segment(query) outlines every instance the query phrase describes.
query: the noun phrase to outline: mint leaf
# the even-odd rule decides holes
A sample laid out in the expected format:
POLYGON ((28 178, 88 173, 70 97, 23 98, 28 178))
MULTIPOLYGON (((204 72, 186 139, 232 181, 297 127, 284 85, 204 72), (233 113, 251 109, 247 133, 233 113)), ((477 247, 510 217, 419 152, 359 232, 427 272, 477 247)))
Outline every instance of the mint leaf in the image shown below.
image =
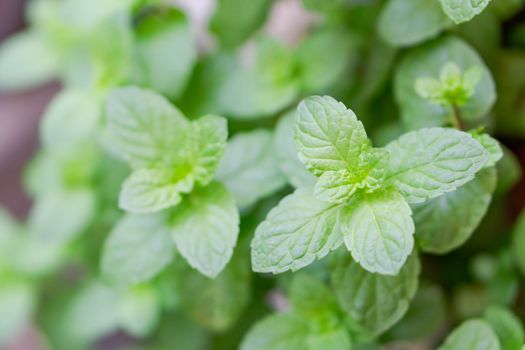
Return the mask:
POLYGON ((520 350, 525 341, 525 335, 521 321, 521 320, 510 311, 500 306, 491 306, 485 310, 483 317, 491 326, 495 332, 503 349, 507 350, 520 350))
POLYGON ((474 348, 478 350, 500 350, 500 345, 496 336, 496 335, 488 323, 480 319, 472 319, 464 322, 449 335, 443 345, 438 348, 440 350, 461 350, 474 348))
POLYGON ((488 209, 496 183, 497 178, 494 168, 488 168, 477 173, 475 178, 455 191, 447 193, 419 204, 412 204, 416 229, 415 239, 422 251, 438 254, 444 254, 464 244, 478 226, 488 209))
POLYGON ((320 334, 309 335, 306 342, 306 350, 313 350, 320 349, 324 348, 334 350, 346 350, 352 348, 352 343, 351 339, 347 330, 343 326, 336 329, 327 331, 320 334))
POLYGON ((234 200, 225 188, 220 183, 212 183, 206 187, 200 188, 193 191, 184 202, 179 205, 172 215, 170 226, 171 235, 179 251, 189 264, 205 275, 212 278, 216 277, 230 259, 237 240, 239 217, 234 200))
POLYGON ((476 51, 464 41, 456 37, 448 36, 428 43, 409 51, 398 66, 394 82, 395 95, 397 102, 401 109, 401 118, 408 129, 417 129, 432 126, 444 126, 450 123, 453 113, 451 106, 443 105, 437 105, 426 98, 421 96, 416 89, 416 82, 422 78, 435 78, 439 77, 442 67, 451 61, 464 72, 472 67, 481 67, 481 78, 474 88, 473 92, 465 103, 459 107, 462 119, 466 122, 479 121, 490 111, 496 99, 495 85, 491 73, 476 51))
POLYGON ((303 187, 313 187, 316 179, 305 167, 303 163, 299 159, 295 146, 294 137, 294 112, 289 112, 281 117, 277 125, 275 132, 274 149, 278 162, 280 168, 292 186, 296 188, 303 187))
POLYGON ((207 115, 192 122, 192 136, 194 151, 197 160, 194 166, 194 172, 196 181, 204 187, 211 182, 215 175, 215 171, 223 154, 226 145, 226 141, 228 133, 226 120, 224 118, 212 115, 207 115))
POLYGON ((438 128, 428 128, 404 134, 399 139, 388 144, 385 149, 391 153, 385 183, 390 183, 397 187, 409 203, 420 203, 455 189, 470 181, 487 161, 487 153, 481 145, 467 133, 452 129, 438 128))
POLYGON ((60 57, 58 53, 54 51, 52 47, 40 33, 29 31, 24 31, 13 36, 0 45, 0 90, 6 91, 23 90, 42 84, 51 80, 58 76, 60 61, 60 57))
POLYGON ((503 151, 498 141, 494 138, 487 134, 483 133, 478 133, 474 132, 472 134, 475 139, 484 147, 488 154, 488 158, 486 163, 485 163, 484 167, 491 167, 495 165, 503 156, 503 151))
POLYGON ((250 132, 240 133, 234 136, 229 143, 221 160, 217 173, 217 179, 223 182, 235 198, 237 204, 242 211, 248 209, 260 199, 273 193, 285 185, 285 180, 278 166, 276 156, 273 145, 273 134, 267 130, 259 129, 250 132))
POLYGON ((521 271, 524 276, 525 274, 525 211, 523 211, 518 218, 513 230, 512 247, 513 255, 515 260, 518 267, 521 271))
POLYGON ((339 309, 334 295, 330 289, 322 282, 316 278, 300 272, 299 274, 295 275, 291 283, 289 291, 289 298, 292 304, 294 310, 297 314, 301 314, 307 317, 314 317, 325 312, 333 312, 339 309))
POLYGON ((373 335, 379 335, 388 329, 401 319, 408 309, 409 305, 417 290, 418 284, 418 276, 420 272, 420 265, 417 254, 413 253, 408 259, 406 263, 396 276, 389 276, 368 272, 346 254, 339 254, 335 256, 335 260, 332 266, 331 282, 341 306, 355 322, 367 332, 373 335))
POLYGON ((380 14, 378 22, 378 29, 381 36, 386 42, 394 46, 410 46, 431 38, 435 37, 442 31, 453 24, 451 22, 443 12, 438 2, 434 0, 389 0, 383 8, 380 14))
POLYGON ((96 137, 101 125, 101 106, 99 97, 94 94, 74 89, 66 89, 58 94, 49 105, 44 114, 40 132, 43 144, 48 149, 59 150, 83 142, 89 142, 96 137))
POLYGON ((299 105, 295 119, 295 137, 299 158, 314 175, 318 176, 327 171, 337 171, 343 169, 353 169, 362 151, 370 146, 364 127, 352 111, 348 109, 341 103, 328 96, 315 96, 304 99, 299 105))
POLYGON ((2 316, 0 319, 0 344, 3 346, 11 342, 13 338, 20 334, 24 327, 28 326, 31 320, 31 316, 36 305, 36 297, 33 288, 27 284, 19 283, 10 283, 2 282, 2 286, 0 288, 0 312, 2 316))
POLYGON ((194 183, 194 176, 191 174, 178 178, 177 174, 164 169, 140 169, 134 171, 123 183, 121 192, 119 198, 119 206, 124 210, 134 213, 152 213, 179 204, 182 199, 182 194, 188 193, 193 189, 194 183))
POLYGON ((492 0, 440 0, 441 5, 445 13, 457 24, 471 20, 475 16, 481 13, 490 2, 492 0))
POLYGON ((188 313, 195 322, 217 332, 225 331, 235 324, 246 308, 250 300, 251 284, 251 272, 249 266, 249 258, 247 250, 247 245, 239 244, 231 260, 214 280, 197 273, 187 265, 177 264, 176 274, 178 291, 182 303, 181 307, 188 313))
POLYGON ((266 219, 257 228, 251 245, 252 249, 252 269, 257 272, 266 272, 279 273, 289 270, 295 271, 310 264, 315 260, 323 257, 342 243, 342 235, 339 227, 341 207, 337 205, 320 201, 314 198, 309 190, 300 189, 282 200, 277 207, 271 210, 266 219))
POLYGON ((130 214, 125 216, 118 222, 109 235, 104 245, 101 263, 102 273, 111 281, 122 286, 133 285, 147 281, 151 279, 170 263, 173 258, 175 248, 170 237, 165 214, 136 215, 130 214))
POLYGON ((164 98, 156 93, 134 87, 129 87, 113 90, 108 98, 106 115, 107 119, 107 141, 110 145, 111 149, 134 168, 145 168, 163 165, 167 166, 176 161, 180 163, 186 161, 189 156, 184 146, 187 141, 190 125, 183 115, 164 98))
POLYGON ((414 232, 414 224, 411 217, 412 213, 410 208, 400 193, 393 188, 380 191, 360 194, 346 207, 341 218, 345 243, 353 258, 365 269, 369 271, 387 275, 396 275, 402 267, 413 248, 414 242, 413 236, 414 232))
POLYGON ((29 224, 31 231, 37 238, 46 243, 67 244, 76 237, 84 232, 94 216, 96 207, 96 200, 95 193, 90 189, 82 188, 68 191, 54 191, 41 196, 35 203, 29 218, 29 224))
POLYGON ((180 97, 190 77, 194 65, 197 59, 197 55, 194 35, 186 16, 180 11, 174 8, 167 7, 150 9, 146 16, 141 17, 135 29, 135 40, 137 63, 137 75, 136 79, 138 84, 155 90, 172 98, 180 97), (176 59, 173 58, 176 52, 176 59))

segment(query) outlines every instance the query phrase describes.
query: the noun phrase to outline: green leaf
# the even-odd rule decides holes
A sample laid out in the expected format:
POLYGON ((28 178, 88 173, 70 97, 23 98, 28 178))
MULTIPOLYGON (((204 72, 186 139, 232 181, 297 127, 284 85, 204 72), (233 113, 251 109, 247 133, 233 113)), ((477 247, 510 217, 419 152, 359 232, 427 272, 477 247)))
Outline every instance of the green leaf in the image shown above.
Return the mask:
POLYGON ((253 34, 254 31, 263 24, 273 0, 254 0, 247 2, 240 0, 218 0, 217 7, 211 19, 210 26, 211 31, 218 37, 221 46, 228 47, 236 46, 240 44, 253 34), (235 13, 234 17, 231 13, 235 13))
POLYGON ((309 350, 325 349, 338 350, 345 350, 352 349, 352 342, 347 330, 343 326, 334 330, 332 330, 319 334, 309 335, 306 342, 306 349, 309 350))
POLYGON ((417 290, 418 284, 418 276, 420 272, 420 264, 416 253, 412 254, 396 276, 387 276, 368 272, 343 252, 337 255, 332 267, 331 282, 342 309, 365 330, 373 335, 379 335, 391 327, 401 319, 408 309, 409 305, 417 290))
POLYGON ((266 219, 257 227, 252 244, 252 269, 257 272, 266 272, 279 273, 289 270, 295 271, 310 264, 315 260, 321 258, 342 244, 342 235, 339 227, 341 207, 337 205, 320 201, 314 198, 309 190, 300 189, 282 200, 279 205, 271 210, 266 219))
POLYGON ((494 168, 488 168, 479 172, 474 179, 452 192, 446 193, 423 203, 412 205, 416 230, 415 240, 422 251, 437 254, 445 254, 465 243, 478 226, 488 209, 497 180, 494 168))
POLYGON ((11 91, 27 89, 44 83, 58 76, 60 62, 60 58, 50 45, 40 33, 29 31, 23 31, 11 37, 0 45, 0 91, 11 91))
POLYGON ((31 316, 35 307, 36 300, 32 287, 28 285, 19 283, 9 284, 2 280, 2 285, 0 288, 0 313, 3 317, 0 317, 0 345, 8 345, 8 343, 16 337, 20 335, 24 327, 28 326, 31 320, 31 316))
POLYGON ((511 311, 499 306, 491 306, 485 310, 483 317, 491 326, 499 339, 502 349, 509 350, 520 350, 525 341, 525 335, 522 324, 520 319, 514 315, 511 311))
POLYGON ((103 249, 101 265, 102 273, 111 281, 124 286, 137 284, 150 280, 172 261, 175 248, 171 240, 165 214, 157 213, 158 214, 140 215, 128 214, 118 221, 106 241, 103 249))
POLYGON ((180 97, 188 81, 197 58, 194 36, 186 16, 180 11, 174 8, 153 8, 146 17, 141 18, 135 30, 135 35, 137 62, 137 78, 138 84, 152 89, 172 98, 180 97))
POLYGON ((118 326, 118 296, 114 290, 97 281, 92 281, 80 289, 80 290, 69 303, 65 311, 65 322, 63 331, 68 333, 72 337, 80 342, 87 344, 99 339, 103 336, 107 335, 116 330, 118 326))
POLYGON ((500 161, 498 161, 496 165, 498 182, 497 187, 495 191, 495 195, 499 196, 506 193, 514 187, 522 177, 522 170, 519 161, 512 151, 510 151, 507 147, 500 145, 503 152, 503 156, 500 161))
POLYGON ((40 240, 47 243, 66 244, 85 231, 91 221, 95 213, 96 205, 96 200, 95 193, 90 189, 82 188, 80 189, 65 191, 56 191, 45 194, 38 198, 31 212, 29 220, 29 225, 31 232, 40 240))
POLYGON ((525 211, 522 211, 516 222, 515 226, 513 230, 512 247, 514 258, 518 267, 521 271, 523 276, 525 273, 525 211))
POLYGON ((124 210, 134 213, 153 213, 176 205, 180 203, 182 199, 182 194, 191 192, 194 185, 194 178, 192 174, 183 175, 180 178, 173 170, 169 171, 164 169, 140 169, 134 171, 123 183, 119 198, 119 206, 124 210))
POLYGON ((452 129, 440 128, 426 128, 404 134, 397 140, 392 142, 384 148, 390 152, 390 161, 385 183, 390 183, 397 187, 409 203, 420 203, 448 192, 452 191, 473 179, 476 172, 480 170, 487 160, 487 153, 481 144, 473 138, 470 134, 452 129))
POLYGON ((241 343, 240 350, 304 350, 306 347, 306 340, 310 332, 308 324, 303 318, 292 313, 283 313, 268 316, 255 324, 248 332, 241 343))
POLYGON ((233 137, 226 148, 225 152, 217 171, 217 179, 223 182, 234 197, 241 211, 249 208, 259 200, 273 193, 285 185, 285 180, 278 166, 275 152, 273 146, 273 134, 267 130, 260 129, 249 132, 240 133, 233 137))
POLYGON ((196 180, 200 185, 205 186, 209 184, 215 176, 215 172, 226 146, 226 142, 228 133, 226 120, 224 118, 212 115, 207 115, 192 122, 192 136, 194 151, 197 160, 193 170, 196 180))
POLYGON ((96 137, 100 127, 101 117, 101 105, 98 97, 88 92, 74 89, 66 89, 58 94, 49 105, 44 114, 41 126, 41 137, 45 148, 52 149, 57 149, 70 147, 81 142, 91 142, 96 137))
POLYGON ((503 156, 503 151, 500 145, 499 141, 487 134, 482 133, 482 134, 477 133, 473 133, 473 137, 484 147, 488 154, 488 159, 484 166, 485 168, 494 166, 503 156))
POLYGON ((395 75, 394 86, 396 100, 401 109, 401 117, 405 125, 410 129, 417 129, 430 126, 443 126, 449 124, 454 112, 450 106, 438 105, 419 95, 415 88, 417 80, 421 78, 437 78, 445 64, 452 62, 464 72, 471 67, 481 67, 481 79, 475 87, 471 96, 465 104, 459 107, 461 117, 465 122, 478 121, 490 111, 496 99, 495 85, 491 73, 477 53, 464 41, 455 37, 448 36, 428 43, 412 50, 407 53, 398 67, 395 75))
POLYGON ((240 245, 235 252, 231 260, 224 269, 215 279, 211 279, 197 273, 192 269, 186 266, 182 266, 176 271, 179 290, 182 306, 196 323, 217 332, 223 332, 230 329, 234 325, 245 310, 250 299, 251 283, 251 272, 249 268, 249 259, 245 245, 240 245))
POLYGON ((448 18, 443 12, 439 3, 435 0, 389 0, 383 8, 378 21, 378 30, 383 39, 388 43, 394 46, 411 46, 431 38, 435 37, 443 30, 452 25, 451 21, 448 18))
POLYGON ((341 103, 328 96, 313 96, 302 101, 299 105, 295 118, 295 137, 299 158, 314 175, 318 176, 327 171, 336 171, 344 169, 353 170, 362 151, 370 146, 364 127, 352 111, 348 109, 341 103))
POLYGON ((488 323, 480 319, 473 319, 464 322, 449 335, 442 346, 439 347, 438 350, 463 350, 467 349, 484 350, 500 350, 500 345, 496 336, 496 335, 488 323))
POLYGON ((364 193, 355 197, 345 209, 341 219, 345 244, 355 260, 366 270, 386 275, 396 275, 400 270, 413 249, 414 241, 413 237, 414 231, 414 226, 411 209, 399 192, 393 188, 369 193, 364 193))
POLYGON ((107 131, 106 140, 111 149, 134 168, 145 168, 163 165, 167 166, 187 162, 190 155, 185 145, 188 138, 190 124, 181 113, 163 97, 153 92, 135 87, 129 87, 112 90, 108 98, 106 115, 107 119, 107 131))
POLYGON ((294 112, 289 112, 280 118, 275 131, 274 148, 274 154, 276 155, 279 166, 281 170, 285 175, 292 186, 293 185, 295 188, 304 187, 312 188, 316 180, 316 178, 310 173, 299 159, 295 146, 294 137, 294 112))
POLYGON ((208 186, 194 190, 183 203, 179 205, 173 213, 170 228, 172 237, 179 251, 189 264, 205 275, 212 278, 216 277, 230 259, 236 242, 239 229, 239 217, 234 200, 225 188, 220 183, 212 183, 208 186))
POLYGON ((440 2, 444 12, 457 24, 469 21, 475 16, 481 13, 490 2, 492 0, 440 0, 440 2))
POLYGON ((150 286, 141 286, 125 292, 121 297, 118 304, 118 312, 119 326, 128 333, 134 336, 142 338, 150 334, 156 327, 160 317, 161 309, 160 301, 158 297, 155 289, 150 286))

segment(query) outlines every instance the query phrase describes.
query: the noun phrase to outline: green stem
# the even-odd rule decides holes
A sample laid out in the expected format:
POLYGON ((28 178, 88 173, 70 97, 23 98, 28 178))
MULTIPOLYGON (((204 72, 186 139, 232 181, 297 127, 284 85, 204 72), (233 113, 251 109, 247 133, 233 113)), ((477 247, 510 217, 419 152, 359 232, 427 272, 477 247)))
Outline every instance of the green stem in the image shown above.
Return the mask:
POLYGON ((458 106, 454 103, 452 103, 452 108, 453 112, 452 117, 452 123, 454 127, 458 129, 463 131, 465 129, 461 117, 461 113, 458 106))

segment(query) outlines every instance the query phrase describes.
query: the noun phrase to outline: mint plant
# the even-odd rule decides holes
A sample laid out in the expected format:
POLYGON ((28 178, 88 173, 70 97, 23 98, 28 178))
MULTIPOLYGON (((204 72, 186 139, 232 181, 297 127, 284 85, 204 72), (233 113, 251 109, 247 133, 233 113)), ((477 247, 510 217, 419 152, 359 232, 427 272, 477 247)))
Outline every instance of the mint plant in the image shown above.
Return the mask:
MULTIPOLYGON (((33 0, 27 3, 27 27, 0 43, 0 94, 27 92, 13 100, 31 104, 31 89, 57 79, 61 88, 44 110, 39 126, 39 146, 20 180, 33 203, 27 214, 15 219, 8 208, 0 210, 0 348, 28 348, 19 342, 31 334, 48 349, 159 350, 319 350, 440 349, 523 350, 525 346, 523 284, 525 273, 525 218, 522 191, 523 140, 525 136, 523 0, 295 0, 217 0, 212 7, 205 1, 123 0, 33 0)), ((10 141, 21 140, 8 126, 0 158, 11 151, 10 141)), ((11 198, 13 193, 2 193, 9 186, 0 186, 0 198, 11 198)), ((8 170, 0 169, 1 185, 8 170)), ((11 120, 22 120, 14 109, 11 120)), ((16 154, 3 159, 22 159, 16 154)))
POLYGON ((300 189, 283 200, 257 229, 252 246, 252 263, 255 271, 277 273, 301 268, 326 255, 344 242, 352 257, 368 271, 391 275, 397 274, 413 249, 414 224, 409 203, 420 203, 451 191, 470 181, 488 160, 488 154, 482 145, 466 133, 450 129, 430 128, 408 133, 383 148, 374 148, 368 139, 362 124, 351 110, 329 97, 312 97, 305 100, 299 105, 295 120, 295 137, 299 158, 312 173, 318 177, 312 191, 300 189))

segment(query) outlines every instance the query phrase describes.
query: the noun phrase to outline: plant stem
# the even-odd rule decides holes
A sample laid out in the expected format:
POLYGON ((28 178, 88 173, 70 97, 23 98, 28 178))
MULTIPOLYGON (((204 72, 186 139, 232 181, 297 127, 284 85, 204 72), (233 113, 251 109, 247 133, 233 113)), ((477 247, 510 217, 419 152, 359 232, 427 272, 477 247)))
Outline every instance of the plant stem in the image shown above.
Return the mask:
POLYGON ((452 119, 452 123, 454 126, 456 128, 463 131, 464 129, 464 125, 461 119, 461 114, 458 106, 454 103, 452 103, 452 108, 453 112, 452 119))

